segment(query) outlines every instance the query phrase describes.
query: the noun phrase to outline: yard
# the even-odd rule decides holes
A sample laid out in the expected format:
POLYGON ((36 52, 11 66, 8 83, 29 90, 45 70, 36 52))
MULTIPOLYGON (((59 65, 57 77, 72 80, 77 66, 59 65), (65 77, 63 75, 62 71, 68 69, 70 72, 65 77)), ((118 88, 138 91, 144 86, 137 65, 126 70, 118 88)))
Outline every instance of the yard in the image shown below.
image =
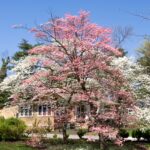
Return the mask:
POLYGON ((91 2, 79 2, 61 2, 57 0, 53 2, 46 0, 44 2, 36 1, 32 4, 17 1, 13 2, 6 0, 0 4, 1 16, 0 34, 2 40, 0 46, 0 150, 150 150, 150 34, 149 27, 150 17, 144 14, 143 10, 150 12, 148 2, 137 3, 126 0, 128 4, 116 2, 91 2), (50 10, 50 15, 45 23, 41 23, 46 19, 44 16, 44 9, 49 9, 56 8, 53 15, 50 10), (137 23, 138 18, 149 21, 146 26, 141 26, 144 22, 137 23), (23 29, 23 31, 12 32, 11 27, 15 29, 23 29), (28 40, 28 32, 32 34, 28 40), (20 37, 24 38, 19 42, 17 41, 20 37), (34 25, 31 20, 37 20, 34 25), (128 44, 126 40, 131 37, 128 44), (10 51, 2 51, 6 49, 12 50, 10 51), (100 21, 105 24, 99 25, 100 21))
MULTIPOLYGON (((82 142, 79 146, 79 143, 70 144, 64 145, 66 144, 49 145, 47 149, 43 149, 46 150, 99 150, 99 147, 97 143, 92 143, 90 144, 86 143, 82 144, 82 142)), ((115 146, 110 145, 107 150, 150 150, 150 144, 144 143, 129 143, 129 142, 124 145, 124 146, 120 148, 115 146)), ((26 146, 25 145, 23 142, 0 142, 0 150, 35 150, 37 149, 30 148, 26 146)))
POLYGON ((24 143, 20 142, 0 142, 0 150, 33 150, 33 149, 26 146, 25 145, 24 143))

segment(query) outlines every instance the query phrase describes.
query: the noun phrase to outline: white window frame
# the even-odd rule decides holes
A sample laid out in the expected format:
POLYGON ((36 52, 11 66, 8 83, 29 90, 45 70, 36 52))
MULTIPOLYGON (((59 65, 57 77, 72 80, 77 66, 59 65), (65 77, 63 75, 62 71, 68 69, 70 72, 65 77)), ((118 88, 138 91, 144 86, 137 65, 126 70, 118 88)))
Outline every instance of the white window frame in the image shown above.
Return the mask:
POLYGON ((33 111, 32 107, 28 106, 22 106, 21 108, 20 106, 19 117, 32 117, 33 115, 33 111))
POLYGON ((76 118, 85 118, 87 113, 87 109, 86 106, 84 104, 79 105, 76 107, 76 118), (82 107, 84 107, 84 112, 82 112, 81 108, 82 109, 82 107), (84 117, 83 117, 84 114, 84 117), (82 113, 83 113, 83 114, 82 113))
POLYGON ((80 113, 81 113, 81 106, 84 106, 84 118, 87 119, 89 118, 90 114, 90 105, 85 103, 86 104, 80 104, 75 106, 75 115, 76 119, 82 118, 82 114, 81 114, 79 114, 78 110, 80 106, 80 113))
POLYGON ((51 116, 52 115, 51 106, 44 104, 40 104, 42 105, 38 105, 37 112, 38 112, 38 116, 51 116), (44 107, 45 106, 46 106, 46 110, 45 115, 43 109, 44 107), (50 113, 49 115, 48 108, 50 108, 50 113), (41 113, 41 115, 39 110, 40 110, 39 108, 41 107, 41 113))

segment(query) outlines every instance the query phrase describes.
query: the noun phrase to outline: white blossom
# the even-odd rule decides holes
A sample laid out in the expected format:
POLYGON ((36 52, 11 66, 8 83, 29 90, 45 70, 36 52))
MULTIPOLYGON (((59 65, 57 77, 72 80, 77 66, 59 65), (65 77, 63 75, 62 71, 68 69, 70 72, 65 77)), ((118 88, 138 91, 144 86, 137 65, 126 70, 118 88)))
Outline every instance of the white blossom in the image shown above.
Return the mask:
POLYGON ((25 58, 18 61, 14 61, 10 62, 12 63, 14 67, 11 71, 11 74, 9 76, 4 79, 2 83, 0 83, 0 89, 3 90, 8 90, 12 92, 14 92, 16 90, 23 80, 27 78, 34 73, 39 69, 37 65, 38 64, 38 60, 40 56, 29 56, 25 57, 25 58))
POLYGON ((133 58, 127 58, 125 55, 124 57, 116 58, 113 60, 112 65, 119 69, 123 74, 124 76, 127 80, 129 84, 131 89, 132 89, 137 100, 148 100, 150 97, 150 77, 149 75, 145 73, 145 68, 136 62, 135 62, 133 58))
POLYGON ((146 72, 145 74, 145 68, 136 62, 135 62, 133 58, 121 57, 119 58, 115 58, 112 63, 115 67, 119 68, 124 75, 128 82, 132 90, 137 101, 137 106, 138 106, 135 112, 134 111, 134 115, 138 120, 140 127, 144 129, 145 128, 149 127, 150 123, 150 86, 150 74, 149 76, 146 72))

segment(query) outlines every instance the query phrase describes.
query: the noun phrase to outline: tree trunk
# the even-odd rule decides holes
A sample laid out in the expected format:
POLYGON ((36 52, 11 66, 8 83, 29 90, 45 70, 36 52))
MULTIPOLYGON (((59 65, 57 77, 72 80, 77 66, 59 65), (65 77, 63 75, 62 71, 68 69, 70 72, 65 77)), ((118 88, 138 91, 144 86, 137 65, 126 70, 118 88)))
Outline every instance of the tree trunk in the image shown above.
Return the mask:
POLYGON ((67 134, 66 125, 64 125, 62 130, 63 134, 63 139, 64 143, 67 143, 67 137, 68 139, 67 134))
POLYGON ((105 142, 101 134, 100 133, 98 134, 99 138, 100 148, 100 150, 108 150, 105 144, 105 142))

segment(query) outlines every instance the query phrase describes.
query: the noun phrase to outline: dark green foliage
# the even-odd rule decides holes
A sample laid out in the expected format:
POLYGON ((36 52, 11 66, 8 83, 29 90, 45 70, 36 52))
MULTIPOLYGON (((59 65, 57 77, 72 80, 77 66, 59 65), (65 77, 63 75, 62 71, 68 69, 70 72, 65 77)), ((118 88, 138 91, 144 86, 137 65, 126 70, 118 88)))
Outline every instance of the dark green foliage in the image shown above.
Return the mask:
MULTIPOLYGON (((59 145, 64 144, 64 142, 62 138, 52 138, 50 139, 45 139, 45 142, 50 144, 51 145, 59 145)), ((66 144, 69 145, 76 145, 74 144, 80 145, 88 143, 87 140, 81 139, 83 140, 79 139, 68 139, 66 144)))
POLYGON ((26 57, 28 54, 28 50, 32 49, 34 46, 30 44, 29 44, 27 40, 23 39, 19 45, 18 48, 19 46, 20 51, 18 51, 14 54, 13 59, 17 61, 21 59, 22 58, 26 57))
POLYGON ((4 107, 4 106, 8 101, 9 103, 9 97, 11 96, 11 92, 7 91, 0 91, 0 108, 4 107))
POLYGON ((143 133, 143 138, 147 140, 148 141, 150 141, 150 129, 146 129, 143 133))
POLYGON ((121 57, 125 56, 129 53, 122 48, 118 48, 118 50, 122 53, 121 57))
POLYGON ((143 132, 139 129, 134 130, 132 132, 132 136, 133 138, 137 138, 138 142, 141 138, 142 136, 143 138, 143 132))
POLYGON ((24 51, 28 51, 30 49, 34 47, 30 44, 29 44, 27 40, 23 39, 19 45, 18 47, 22 50, 24 51))
POLYGON ((16 118, 10 118, 8 119, 1 119, 0 122, 0 140, 8 141, 12 141, 19 140, 23 137, 23 134, 26 128, 26 126, 24 122, 16 118))
POLYGON ((17 51, 13 57, 14 60, 18 61, 19 59, 24 57, 28 55, 28 53, 23 51, 18 51, 18 53, 17 51))
POLYGON ((83 136, 87 133, 87 129, 80 128, 79 130, 78 128, 77 134, 80 138, 81 140, 83 136))
POLYGON ((54 134, 53 137, 53 139, 57 139, 57 134, 54 134))
POLYGON ((12 58, 17 61, 20 60, 20 59, 25 57, 28 56, 28 51, 33 48, 37 46, 41 45, 41 43, 36 43, 38 44, 33 45, 29 43, 28 42, 27 40, 23 39, 19 45, 20 46, 18 46, 20 50, 16 52, 12 58))
POLYGON ((10 62, 10 58, 8 56, 6 59, 2 58, 2 65, 0 69, 0 82, 2 82, 7 75, 7 71, 9 62, 10 62))
POLYGON ((120 136, 123 138, 128 138, 129 136, 129 132, 128 134, 127 130, 124 129, 120 129, 119 133, 119 137, 120 136))
MULTIPOLYGON (((8 65, 10 61, 10 59, 8 56, 6 59, 2 59, 2 65, 0 69, 0 84, 2 82, 7 75, 7 71, 9 66, 8 65)), ((11 94, 9 91, 0 91, 0 108, 2 108, 7 101, 8 103, 8 99, 11 94)))

